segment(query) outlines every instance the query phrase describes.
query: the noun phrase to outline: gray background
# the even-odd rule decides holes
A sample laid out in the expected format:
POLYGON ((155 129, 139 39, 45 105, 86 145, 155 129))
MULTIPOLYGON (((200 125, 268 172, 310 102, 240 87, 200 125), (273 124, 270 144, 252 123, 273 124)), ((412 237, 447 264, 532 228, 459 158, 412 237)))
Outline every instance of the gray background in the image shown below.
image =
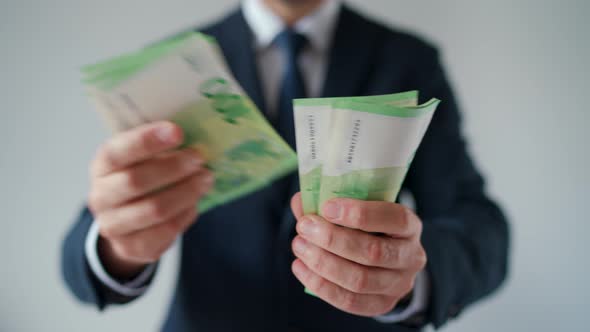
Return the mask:
MULTIPOLYGON (((587 127, 590 123, 587 105, 590 46, 588 40, 590 6, 588 0, 404 1, 351 1, 362 10, 390 24, 413 30, 439 44, 464 111, 465 131, 478 164, 488 178, 490 192, 503 204, 513 223, 512 272, 501 292, 464 312, 462 316, 445 327, 444 331, 582 331, 590 297, 587 235, 589 231, 587 205, 590 164, 587 127)), ((0 0, 0 295, 0 331, 155 331, 165 314, 175 279, 177 254, 174 249, 165 260, 155 284, 147 296, 130 305, 101 313, 77 303, 64 288, 58 267, 61 239, 88 191, 87 165, 97 145, 107 137, 107 131, 83 94, 78 70, 81 65, 131 50, 186 27, 213 19, 236 3, 228 0, 204 1, 189 0, 145 1, 0 0)))

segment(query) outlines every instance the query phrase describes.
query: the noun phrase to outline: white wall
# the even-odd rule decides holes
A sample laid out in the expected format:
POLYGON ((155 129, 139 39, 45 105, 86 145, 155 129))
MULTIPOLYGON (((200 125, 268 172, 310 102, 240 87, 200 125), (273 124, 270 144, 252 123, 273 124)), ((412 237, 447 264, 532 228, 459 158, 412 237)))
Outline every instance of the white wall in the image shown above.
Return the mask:
MULTIPOLYGON (((590 163, 586 125, 590 125, 589 109, 585 109, 590 55, 588 15, 590 11, 588 0, 404 1, 352 1, 382 20, 420 32, 440 45, 464 110, 466 132, 481 169, 487 174, 490 191, 504 204, 513 224, 512 270, 509 281, 499 294, 471 308, 458 320, 447 325, 444 331, 581 331, 585 325, 585 307, 590 297, 587 235, 590 231, 587 204, 590 163)), ((0 0, 0 262, 0 331, 82 331, 130 330, 154 331, 165 314, 175 276, 175 255, 166 260, 152 293, 128 307, 109 309, 104 315, 78 304, 65 290, 58 267, 60 242, 87 190, 86 168, 95 148, 108 134, 83 94, 78 69, 81 65, 132 49, 190 25, 206 22, 232 6, 234 0, 200 1, 193 0, 135 1, 0 0)))

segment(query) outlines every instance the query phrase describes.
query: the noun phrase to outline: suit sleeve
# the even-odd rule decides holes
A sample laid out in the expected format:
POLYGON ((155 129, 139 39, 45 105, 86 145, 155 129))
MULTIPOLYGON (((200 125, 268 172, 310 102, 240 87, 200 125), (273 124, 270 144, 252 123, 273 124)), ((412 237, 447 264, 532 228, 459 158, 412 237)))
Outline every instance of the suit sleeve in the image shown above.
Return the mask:
POLYGON ((485 194, 484 181, 470 157, 460 130, 460 117, 456 101, 440 63, 437 51, 428 47, 420 62, 420 67, 410 76, 415 80, 413 86, 421 91, 422 102, 434 96, 442 101, 416 154, 408 175, 407 184, 415 199, 417 213, 423 221, 422 242, 428 257, 427 269, 431 285, 427 318, 438 328, 449 318, 457 316, 464 307, 489 294, 501 285, 507 274, 509 238, 509 230, 505 217, 497 205, 485 194))
MULTIPOLYGON (((98 309, 103 310, 108 304, 121 304, 129 302, 140 296, 128 296, 115 291, 100 281, 90 268, 86 253, 85 246, 88 234, 94 219, 90 211, 85 207, 81 212, 76 222, 67 234, 62 246, 62 272, 65 282, 76 298, 83 302, 95 305, 98 309)), ((154 275, 152 275, 147 282, 149 284, 154 275)))

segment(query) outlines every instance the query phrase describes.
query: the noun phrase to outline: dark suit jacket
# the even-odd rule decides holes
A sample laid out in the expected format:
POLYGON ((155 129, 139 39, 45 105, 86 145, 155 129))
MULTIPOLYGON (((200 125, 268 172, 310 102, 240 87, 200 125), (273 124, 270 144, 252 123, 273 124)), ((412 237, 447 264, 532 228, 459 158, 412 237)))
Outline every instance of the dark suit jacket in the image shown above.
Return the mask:
MULTIPOLYGON (((415 198, 417 213, 424 223, 422 241, 428 256, 427 270, 431 281, 430 299, 424 322, 440 326, 450 317, 454 317, 466 306, 495 290, 505 278, 507 268, 508 228, 503 212, 484 194, 484 182, 468 155, 465 142, 460 131, 460 119, 456 102, 439 61, 437 50, 418 38, 390 29, 363 17, 345 6, 341 12, 334 38, 323 96, 346 96, 379 94, 420 89, 422 101, 435 96, 443 101, 436 113, 413 162, 403 189, 415 198)), ((180 271, 173 300, 163 330, 171 331, 285 331, 289 325, 304 331, 410 331, 414 329, 397 324, 386 324, 342 312, 314 297, 304 294, 303 289, 290 272, 292 257, 290 242, 294 235, 294 219, 288 207, 288 197, 299 188, 294 174, 287 179, 292 185, 289 193, 277 193, 277 186, 271 186, 206 213, 183 236, 180 271)), ((239 9, 217 23, 200 30, 217 38, 234 75, 259 107, 265 110, 263 96, 257 77, 251 32, 239 9)), ((84 255, 84 241, 93 217, 86 208, 66 237, 63 248, 63 273, 68 286, 81 301, 93 304, 102 309, 108 304, 128 302, 133 299, 118 296, 97 282, 90 271, 84 255)))

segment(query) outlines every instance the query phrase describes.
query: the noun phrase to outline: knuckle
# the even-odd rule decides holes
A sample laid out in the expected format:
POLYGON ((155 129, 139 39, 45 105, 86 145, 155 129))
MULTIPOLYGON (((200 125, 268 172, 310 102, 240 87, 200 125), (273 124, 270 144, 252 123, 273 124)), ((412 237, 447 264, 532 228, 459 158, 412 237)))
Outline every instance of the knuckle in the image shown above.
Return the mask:
POLYGON ((334 230, 330 227, 325 230, 323 238, 324 246, 327 248, 333 248, 335 239, 334 230))
POLYGON ((167 211, 167 207, 161 199, 150 199, 144 204, 146 205, 145 210, 145 216, 152 219, 159 220, 160 220, 166 217, 167 211))
POLYGON ((350 204, 348 204, 348 208, 349 212, 348 214, 349 220, 353 227, 359 229, 364 229, 366 224, 368 213, 366 205, 361 202, 353 202, 350 204))
POLYGON ((324 265, 325 267, 324 261, 325 263, 325 256, 322 254, 314 250, 313 249, 310 253, 310 259, 312 260, 311 265, 312 270, 317 271, 323 271, 324 265))
POLYGON ((384 248, 384 246, 381 241, 373 240, 375 241, 370 241, 368 246, 367 253, 367 259, 369 263, 373 265, 377 265, 385 261, 388 255, 388 250, 384 248))
POLYGON ((125 171, 120 173, 122 185, 127 189, 133 191, 137 191, 141 190, 141 181, 140 177, 137 172, 135 172, 128 170, 130 171, 125 171))
POLYGON ((399 245, 395 244, 397 245, 391 245, 391 247, 389 251, 390 253, 390 259, 389 259, 393 264, 394 265, 400 265, 404 258, 404 251, 403 246, 399 245))
POLYGON ((344 292, 342 300, 342 304, 341 304, 344 310, 351 312, 353 312, 357 310, 359 299, 358 301, 358 297, 359 296, 354 293, 350 292, 344 292))
POLYGON ((311 283, 312 287, 315 289, 316 293, 320 293, 324 291, 324 290, 328 285, 328 281, 325 279, 317 275, 309 277, 312 278, 311 283))
POLYGON ((355 272, 353 274, 352 291, 359 293, 363 293, 367 291, 369 287, 369 274, 367 270, 362 268, 360 268, 355 272))
POLYGON ((398 285, 397 285, 399 277, 397 271, 387 271, 379 275, 378 282, 378 290, 383 294, 392 296, 398 292, 398 285))
POLYGON ((410 208, 404 207, 402 209, 401 217, 399 221, 400 225, 400 229, 404 232, 408 231, 410 228, 412 219, 414 215, 410 208))

